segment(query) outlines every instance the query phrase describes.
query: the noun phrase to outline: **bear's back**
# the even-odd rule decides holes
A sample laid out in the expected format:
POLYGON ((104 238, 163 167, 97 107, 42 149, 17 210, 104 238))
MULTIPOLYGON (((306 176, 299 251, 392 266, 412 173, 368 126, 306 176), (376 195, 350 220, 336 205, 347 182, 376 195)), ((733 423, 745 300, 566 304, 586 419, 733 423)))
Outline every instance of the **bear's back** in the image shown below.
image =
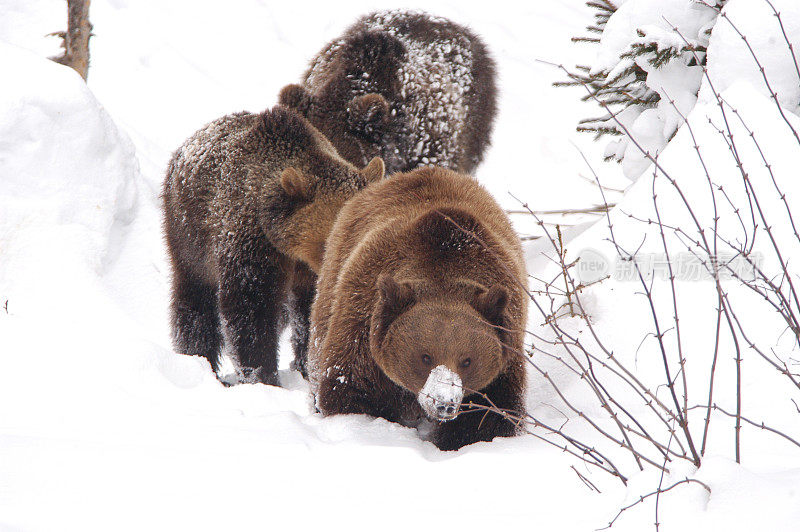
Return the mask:
MULTIPOLYGON (((524 267, 519 239, 514 231, 506 214, 489 193, 474 178, 437 167, 423 167, 411 172, 396 174, 389 179, 371 185, 347 203, 340 213, 331 235, 329 246, 330 252, 341 257, 351 256, 357 246, 363 245, 373 239, 389 239, 393 245, 400 248, 413 242, 419 243, 418 235, 427 231, 415 226, 420 216, 432 210, 439 212, 446 222, 454 227, 454 232, 439 236, 446 240, 458 239, 458 232, 469 236, 471 222, 459 223, 459 217, 466 216, 484 228, 488 241, 483 244, 493 244, 500 247, 505 260, 510 260, 514 268, 524 267)), ((432 244, 434 237, 421 239, 432 244)))
MULTIPOLYGON (((325 102, 325 116, 336 116, 337 109, 354 96, 372 93, 382 94, 390 104, 390 118, 380 142, 380 154, 386 162, 388 172, 407 171, 422 165, 437 165, 469 173, 481 161, 489 139, 496 107, 495 66, 481 40, 469 30, 446 19, 417 12, 386 11, 364 16, 347 29, 343 37, 332 42, 315 57, 302 83, 312 94, 327 94, 324 99, 343 99, 342 102, 325 102)), ((338 138, 334 131, 345 126, 341 123, 317 123, 332 139, 338 138)), ((359 158, 357 151, 348 149, 349 145, 339 147, 342 152, 359 158)), ((361 153, 364 160, 351 162, 365 164, 372 155, 361 153)))
POLYGON ((255 123, 256 115, 249 113, 238 113, 222 117, 207 124, 191 136, 172 154, 163 186, 162 197, 164 204, 164 226, 168 244, 177 260, 188 267, 194 264, 205 265, 208 260, 207 252, 212 236, 210 213, 212 203, 219 193, 221 177, 231 146, 241 140, 255 123))
POLYGON ((243 112, 224 116, 207 124, 190 136, 172 155, 164 184, 164 192, 166 197, 181 198, 190 194, 202 195, 201 191, 205 190, 213 186, 220 173, 222 165, 232 144, 240 140, 256 122, 256 115, 247 112, 243 112))

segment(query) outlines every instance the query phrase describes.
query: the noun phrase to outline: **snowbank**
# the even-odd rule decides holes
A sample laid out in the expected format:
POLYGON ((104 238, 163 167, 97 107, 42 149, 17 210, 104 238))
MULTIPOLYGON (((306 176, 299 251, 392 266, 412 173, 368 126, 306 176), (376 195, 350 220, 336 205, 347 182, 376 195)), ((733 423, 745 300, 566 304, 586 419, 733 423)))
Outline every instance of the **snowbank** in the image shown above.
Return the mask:
MULTIPOLYGON (((783 29, 767 1, 729 0, 723 11, 728 18, 722 18, 712 32, 708 48, 709 74, 716 90, 720 92, 738 82, 746 81, 762 95, 769 96, 769 92, 753 56, 755 55, 783 107, 794 114, 800 114, 800 75, 788 44, 793 46, 795 57, 800 49, 800 9, 794 0, 770 0, 780 15, 783 29), (740 36, 737 30, 747 37, 747 44, 740 36), (752 54, 748 47, 748 43, 752 49, 752 54)), ((705 82, 699 97, 706 102, 714 99, 710 89, 705 82)))
MULTIPOLYGON (((97 269, 113 259, 114 249, 109 244, 115 224, 130 222, 136 199, 134 184, 137 168, 132 144, 119 132, 80 78, 71 69, 57 68, 19 49, 0 43, 0 64, 5 72, 13 73, 3 87, 3 98, 0 102, 0 178, 2 182, 2 223, 9 240, 6 245, 17 246, 36 237, 33 233, 53 230, 54 226, 63 232, 62 245, 72 244, 78 247, 75 251, 97 269)), ((27 271, 31 275, 39 275, 42 271, 27 271)))

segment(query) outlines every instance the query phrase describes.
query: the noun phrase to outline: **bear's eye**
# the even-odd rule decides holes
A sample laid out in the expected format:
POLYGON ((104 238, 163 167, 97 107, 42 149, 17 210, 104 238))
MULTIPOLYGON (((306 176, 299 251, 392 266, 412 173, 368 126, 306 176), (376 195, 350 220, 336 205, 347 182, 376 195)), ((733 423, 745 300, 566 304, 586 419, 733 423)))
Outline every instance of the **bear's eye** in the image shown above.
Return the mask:
POLYGON ((427 365, 430 365, 432 362, 430 355, 426 354, 422 354, 421 357, 423 363, 427 365))
POLYGON ((469 358, 464 358, 460 363, 461 368, 468 368, 471 364, 471 359, 469 358))

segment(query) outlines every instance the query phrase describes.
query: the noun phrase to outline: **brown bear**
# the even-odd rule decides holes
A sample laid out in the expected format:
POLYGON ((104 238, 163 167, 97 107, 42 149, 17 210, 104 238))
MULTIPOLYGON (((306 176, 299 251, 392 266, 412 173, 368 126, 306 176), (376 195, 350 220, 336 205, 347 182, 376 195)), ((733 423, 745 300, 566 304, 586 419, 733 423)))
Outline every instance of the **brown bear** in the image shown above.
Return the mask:
POLYGON ((308 360, 309 376, 322 414, 364 413, 412 426, 426 417, 435 423, 430 438, 440 449, 453 450, 471 443, 515 434, 514 418, 486 410, 487 404, 522 415, 525 374, 523 344, 527 307, 526 271, 520 241, 503 210, 474 178, 437 167, 425 167, 372 184, 345 203, 330 234, 312 308, 312 329, 308 360))
POLYGON ((221 349, 224 345, 239 369, 231 382, 258 382, 277 384, 277 344, 280 332, 289 320, 294 323, 293 342, 300 365, 307 343, 309 310, 316 278, 312 271, 320 266, 326 238, 343 203, 359 189, 384 176, 383 162, 377 158, 360 171, 339 156, 329 141, 304 118, 282 105, 259 114, 237 113, 215 120, 194 134, 175 152, 169 164, 163 189, 164 228, 172 269, 172 325, 176 351, 206 357, 218 373, 221 349))
POLYGON ((361 166, 375 156, 383 157, 389 174, 431 164, 469 173, 480 163, 489 144, 496 107, 495 65, 481 39, 466 28, 445 19, 418 12, 389 11, 374 13, 361 18, 319 52, 313 60, 300 85, 289 85, 281 91, 280 102, 299 110, 330 139, 341 155, 352 163, 361 166))

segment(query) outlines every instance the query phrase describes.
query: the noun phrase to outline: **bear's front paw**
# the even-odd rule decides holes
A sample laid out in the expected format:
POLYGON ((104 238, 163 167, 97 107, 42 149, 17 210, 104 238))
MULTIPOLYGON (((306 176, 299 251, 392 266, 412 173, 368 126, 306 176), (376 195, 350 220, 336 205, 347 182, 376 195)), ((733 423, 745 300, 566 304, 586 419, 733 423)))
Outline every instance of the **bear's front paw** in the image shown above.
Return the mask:
POLYGON ((255 383, 259 383, 276 386, 280 386, 280 384, 277 371, 271 371, 267 370, 263 367, 251 368, 244 367, 238 368, 236 372, 223 375, 219 375, 219 380, 227 386, 233 386, 238 384, 255 383))
POLYGON ((462 412, 455 420, 439 423, 431 435, 431 441, 442 451, 454 451, 470 444, 482 441, 491 441, 496 437, 503 437, 514 436, 517 432, 517 426, 512 420, 495 412, 479 410, 467 411, 462 412))

